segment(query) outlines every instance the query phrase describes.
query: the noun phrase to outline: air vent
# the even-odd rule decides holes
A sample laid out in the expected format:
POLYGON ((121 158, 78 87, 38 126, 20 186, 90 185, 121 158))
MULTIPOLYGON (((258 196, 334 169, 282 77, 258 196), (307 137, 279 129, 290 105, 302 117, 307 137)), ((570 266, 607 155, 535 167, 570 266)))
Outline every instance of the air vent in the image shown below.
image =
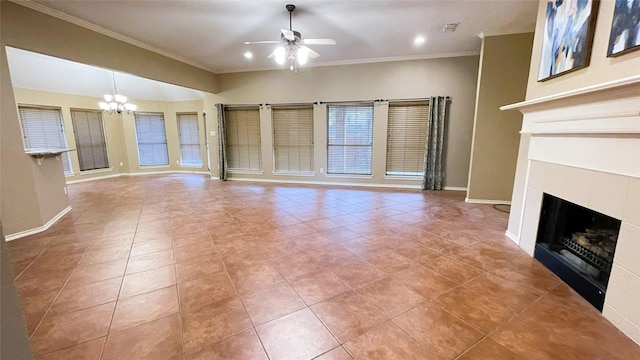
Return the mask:
POLYGON ((445 25, 441 28, 440 32, 454 32, 459 24, 459 22, 457 23, 449 23, 445 25))

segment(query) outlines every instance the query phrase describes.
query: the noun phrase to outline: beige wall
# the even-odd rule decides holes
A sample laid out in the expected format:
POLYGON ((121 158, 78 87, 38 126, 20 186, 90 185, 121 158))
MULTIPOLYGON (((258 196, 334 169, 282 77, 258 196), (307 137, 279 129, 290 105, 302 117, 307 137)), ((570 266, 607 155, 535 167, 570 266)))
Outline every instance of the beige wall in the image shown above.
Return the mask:
MULTIPOLYGON (((540 0, 532 53, 532 59, 529 74, 526 99, 531 100, 547 96, 552 96, 567 91, 638 75, 640 74, 640 50, 614 58, 607 58, 606 55, 615 1, 601 1, 598 13, 597 22, 595 31, 590 64, 587 68, 575 71, 544 82, 537 82, 546 8, 547 0, 540 0)), ((528 146, 531 135, 523 134, 521 142, 526 140, 527 149, 523 149, 522 144, 518 157, 518 162, 512 199, 512 209, 509 220, 508 233, 514 240, 519 238, 523 217, 523 213, 521 208, 525 192, 528 163, 528 146), (517 203, 521 207, 514 207, 517 203)))
POLYGON ((632 76, 640 75, 640 50, 614 58, 607 58, 607 50, 615 3, 613 0, 601 1, 598 11, 590 63, 588 67, 568 73, 544 82, 537 82, 542 45, 547 0, 540 0, 538 12, 530 72, 526 100, 538 98, 592 85, 632 76))
POLYGON ((16 103, 14 98, 7 64, 6 53, 3 46, 2 51, 1 84, 2 88, 0 134, 0 161, 2 165, 0 175, 0 215, 3 221, 5 234, 13 234, 23 231, 41 227, 69 206, 69 202, 64 190, 65 185, 62 164, 57 157, 46 157, 40 165, 35 158, 25 154, 21 128, 18 119, 16 103))
POLYGON ((522 115, 518 110, 500 111, 500 106, 524 100, 531 56, 533 33, 498 36, 490 36, 483 39, 478 80, 473 138, 467 195, 467 201, 474 202, 509 202, 512 194, 522 119, 522 115))
MULTIPOLYGON (((465 188, 467 183, 476 82, 478 69, 478 56, 355 65, 307 68, 301 69, 298 74, 285 70, 224 74, 219 75, 220 92, 207 99, 212 103, 239 104, 260 104, 301 103, 387 99, 423 98, 438 95, 452 96, 448 126, 446 130, 445 186, 465 188)), ((315 161, 316 175, 311 178, 289 177, 272 174, 271 138, 269 117, 265 115, 261 118, 262 123, 263 165, 264 174, 258 178, 268 179, 328 182, 338 183, 351 182, 375 184, 395 184, 418 185, 420 181, 392 180, 384 178, 386 155, 386 105, 376 105, 374 124, 373 167, 373 178, 332 178, 320 173, 320 168, 326 169, 326 108, 322 105, 315 108, 315 161)), ((257 177, 244 174, 231 174, 241 178, 257 177)), ((216 144, 212 150, 217 152, 217 139, 213 139, 216 144)))
MULTIPOLYGON (((68 182, 79 181, 94 178, 122 174, 129 174, 164 171, 183 171, 204 172, 208 171, 206 165, 206 155, 204 143, 203 108, 203 100, 173 102, 155 101, 149 101, 129 99, 138 106, 138 112, 160 112, 164 115, 169 157, 169 164, 165 166, 139 166, 134 118, 134 114, 104 114, 103 118, 110 168, 83 172, 79 171, 78 153, 74 151, 70 152, 73 174, 66 177, 68 182), (185 166, 180 165, 180 151, 178 134, 177 113, 197 113, 198 117, 200 133, 201 153, 203 160, 203 166, 199 167, 185 166)), ((18 104, 36 105, 57 107, 61 109, 68 144, 70 148, 76 149, 71 114, 71 109, 79 109, 96 110, 100 98, 49 92, 28 89, 14 88, 15 97, 18 104)))

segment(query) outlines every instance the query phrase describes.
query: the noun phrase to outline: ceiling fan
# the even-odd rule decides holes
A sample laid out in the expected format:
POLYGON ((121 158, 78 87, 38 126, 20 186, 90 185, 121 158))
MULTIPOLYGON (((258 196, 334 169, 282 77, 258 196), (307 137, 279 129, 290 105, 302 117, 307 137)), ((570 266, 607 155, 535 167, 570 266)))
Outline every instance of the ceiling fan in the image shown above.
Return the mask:
POLYGON ((256 41, 250 41, 244 42, 245 45, 260 44, 282 44, 272 52, 267 58, 274 58, 278 64, 284 64, 288 59, 290 66, 290 70, 297 72, 297 66, 305 64, 310 56, 313 60, 321 55, 304 45, 336 45, 335 39, 302 39, 301 33, 292 29, 292 14, 295 8, 294 4, 289 4, 285 6, 289 13, 290 20, 289 29, 281 29, 280 40, 256 41))

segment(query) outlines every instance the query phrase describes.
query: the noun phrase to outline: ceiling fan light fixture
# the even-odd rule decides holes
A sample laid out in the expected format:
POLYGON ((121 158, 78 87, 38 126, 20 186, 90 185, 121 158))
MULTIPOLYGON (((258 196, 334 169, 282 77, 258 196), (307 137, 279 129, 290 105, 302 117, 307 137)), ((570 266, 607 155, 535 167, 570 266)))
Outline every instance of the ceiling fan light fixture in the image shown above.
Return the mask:
POLYGON ((275 61, 280 65, 284 64, 286 52, 284 47, 280 46, 281 47, 276 48, 274 52, 275 57, 275 61))
POLYGON ((299 47, 297 51, 297 60, 299 65, 303 65, 307 63, 309 55, 309 54, 306 48, 302 47, 299 47))

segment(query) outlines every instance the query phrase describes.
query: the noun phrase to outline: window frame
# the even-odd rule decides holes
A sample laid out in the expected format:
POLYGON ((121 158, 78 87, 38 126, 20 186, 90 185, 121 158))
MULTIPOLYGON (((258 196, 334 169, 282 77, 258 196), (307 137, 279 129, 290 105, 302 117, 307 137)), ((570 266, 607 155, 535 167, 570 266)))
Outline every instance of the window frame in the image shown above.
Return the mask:
MULTIPOLYGON (((327 175, 342 176, 369 177, 373 175, 373 139, 374 117, 374 102, 335 103, 327 103, 327 144, 326 148, 327 162, 327 175), (371 113, 370 119, 367 119, 368 124, 363 124, 368 127, 369 134, 367 134, 369 141, 367 144, 352 144, 344 142, 341 144, 335 143, 331 143, 331 108, 355 108, 357 113, 360 108, 365 109, 371 113), (346 150, 347 147, 360 148, 368 148, 369 150, 368 158, 369 162, 367 172, 338 172, 332 171, 331 157, 331 147, 341 147, 345 148, 345 152, 344 159, 347 155, 346 150)), ((345 138, 348 134, 348 129, 345 123, 343 131, 343 135, 345 138)), ((343 170, 347 168, 347 163, 344 161, 342 166, 343 170)), ((356 122, 352 126, 363 125, 356 122)), ((344 122, 344 114, 342 118, 344 122)))
POLYGON ((260 107, 256 105, 254 106, 250 105, 248 106, 226 106, 224 110, 225 112, 225 146, 227 165, 227 171, 231 173, 240 173, 263 174, 262 149, 262 135, 261 122, 260 107), (236 120, 244 120, 229 117, 230 113, 236 111, 250 111, 255 112, 256 117, 250 120, 257 120, 257 124, 253 124, 252 127, 258 130, 257 136, 258 144, 254 146, 250 146, 249 137, 251 135, 247 132, 246 141, 247 145, 245 150, 240 141, 237 131, 238 124, 231 125, 231 121, 236 120), (241 165, 240 151, 246 150, 247 160, 250 167, 233 167, 236 165, 241 165), (233 130, 236 130, 236 137, 237 143, 230 141, 233 130), (252 159, 254 155, 257 159, 257 167, 252 167, 252 159), (233 158, 234 151, 238 151, 238 159, 233 158), (257 149, 257 154, 252 153, 252 148, 257 149), (237 160, 237 164, 232 163, 237 160))
MULTIPOLYGON (((309 176, 315 175, 315 133, 314 128, 315 124, 313 103, 308 104, 286 105, 271 105, 273 159, 274 175, 280 175, 309 176), (281 130, 288 132, 283 136, 278 135, 279 127, 276 118, 276 112, 281 111, 299 111, 310 111, 310 116, 307 118, 305 113, 304 120, 309 120, 309 128, 297 127, 289 125, 283 126, 281 130), (298 165, 296 171, 295 167, 287 166, 287 169, 279 167, 280 162, 278 159, 282 157, 287 159, 287 164, 291 164, 292 150, 290 149, 298 147, 298 165), (305 161, 302 160, 302 148, 308 149, 308 156, 305 161), (278 139, 287 139, 288 145, 279 144, 278 139), (301 170, 303 162, 308 162, 307 170, 301 170), (279 155, 279 151, 282 147, 286 149, 286 154, 279 155), (298 139, 298 145, 290 145, 291 140, 298 139), (291 132, 296 132, 296 136, 292 139, 291 132), (307 140, 305 144, 301 144, 303 140, 307 140)), ((294 114, 297 115, 288 119, 301 121, 303 117, 299 114, 294 114)))
MULTIPOLYGON (((138 157, 138 164, 140 168, 165 167, 170 166, 170 161, 168 149, 168 145, 165 116, 163 112, 134 112, 134 127, 138 157), (154 115, 160 115, 162 119, 162 126, 164 138, 164 146, 166 153, 167 162, 163 164, 158 163, 154 164, 142 164, 142 159, 140 145, 140 141, 138 125, 138 116, 141 115, 147 116, 154 115)), ((143 143, 143 145, 157 145, 162 143, 160 142, 152 142, 148 143, 143 143)))
POLYGON ((67 151, 60 152, 60 158, 62 163, 65 176, 72 176, 74 173, 69 151, 70 149, 68 144, 66 128, 64 122, 64 118, 61 107, 29 104, 18 104, 17 107, 19 121, 23 144, 24 153, 36 150, 67 150, 67 151), (27 138, 28 132, 25 128, 25 120, 23 116, 23 109, 31 109, 41 111, 55 111, 57 120, 60 127, 61 133, 60 139, 63 143, 61 148, 29 148, 27 138))
POLYGON ((201 141, 200 130, 200 126, 197 112, 181 112, 176 114, 176 121, 178 133, 178 142, 180 153, 180 166, 187 167, 202 167, 203 163, 201 141), (181 122, 183 120, 180 118, 183 116, 195 116, 195 127, 197 135, 197 144, 191 144, 193 143, 185 144, 183 142, 181 122), (195 146, 197 150, 199 161, 198 163, 188 163, 184 161, 183 147, 184 145, 191 146, 195 146))
POLYGON ((388 106, 387 135, 385 171, 385 176, 407 179, 418 179, 422 177, 424 172, 424 158, 430 123, 430 100, 408 100, 406 101, 396 101, 390 102, 388 106), (407 109, 406 117, 410 116, 408 107, 425 107, 420 111, 427 117, 420 120, 424 120, 419 124, 420 128, 408 128, 416 123, 408 123, 412 119, 404 118, 404 124, 395 127, 404 127, 399 132, 405 135, 402 142, 403 147, 398 147, 392 150, 390 142, 397 139, 392 139, 393 134, 392 129, 392 107, 403 107, 407 109), (421 154, 410 156, 409 162, 413 162, 416 166, 416 169, 421 166, 423 168, 419 171, 407 171, 406 156, 402 163, 403 171, 390 171, 390 166, 397 166, 401 164, 391 164, 390 156, 393 151, 405 153, 409 151, 419 152, 421 154), (410 144, 405 140, 413 134, 419 135, 411 139, 410 144), (418 146, 411 146, 416 144, 418 146))
POLYGON ((91 109, 71 108, 70 110, 71 118, 74 134, 74 138, 76 145, 76 152, 78 160, 79 167, 79 171, 82 173, 98 171, 103 171, 111 169, 108 142, 104 122, 103 111, 91 109), (98 114, 98 118, 102 135, 105 158, 106 162, 106 166, 101 168, 87 169, 83 171, 82 166, 81 146, 78 145, 79 138, 77 130, 76 121, 74 116, 74 112, 94 113, 98 114))

